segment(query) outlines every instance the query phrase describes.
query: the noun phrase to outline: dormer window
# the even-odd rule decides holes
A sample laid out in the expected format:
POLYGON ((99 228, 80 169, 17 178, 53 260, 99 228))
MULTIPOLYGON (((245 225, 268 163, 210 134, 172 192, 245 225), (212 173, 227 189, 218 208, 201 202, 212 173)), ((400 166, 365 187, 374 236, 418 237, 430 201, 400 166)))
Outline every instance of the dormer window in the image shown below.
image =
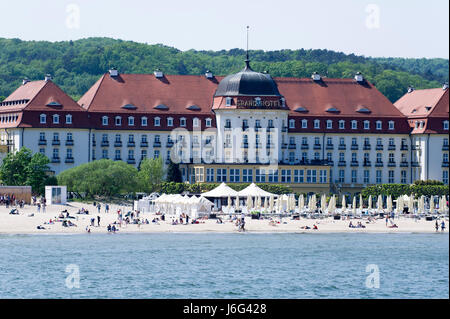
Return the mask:
POLYGON ((53 115, 53 124, 59 124, 59 116, 60 115, 57 114, 53 115))
POLYGON ((193 127, 199 127, 199 119, 198 118, 194 118, 193 121, 193 127))
POLYGON ((370 130, 370 123, 367 119, 365 122, 364 120, 364 129, 368 130, 369 128, 370 130))
POLYGON ((211 127, 212 125, 212 119, 208 118, 205 120, 205 126, 207 127, 211 127))
POLYGON ((147 126, 148 124, 148 118, 146 117, 142 117, 141 120, 141 126, 147 126))
POLYGON ((72 124, 72 115, 71 114, 67 114, 66 117, 66 124, 72 124))
POLYGON ((40 117, 40 124, 46 124, 46 114, 41 114, 40 117))
POLYGON ((446 120, 444 121, 443 122, 443 129, 445 130, 449 130, 449 122, 450 121, 446 120))
POLYGON ((122 121, 120 120, 122 120, 120 116, 116 116, 115 119, 115 125, 117 126, 121 126, 122 121))
POLYGON ((186 127, 186 118, 182 117, 184 118, 180 118, 180 126, 182 127, 186 127))
POLYGON ((388 125, 389 130, 394 130, 395 126, 394 125, 395 122, 394 121, 390 121, 389 120, 388 125))
POLYGON ((304 119, 300 122, 302 123, 302 128, 307 128, 307 121, 308 120, 304 119))
POLYGON ((340 120, 339 123, 339 129, 345 129, 345 121, 344 120, 340 120))
POLYGON ((357 121, 356 120, 352 120, 351 123, 351 128, 355 130, 356 128, 357 130, 357 121))
POLYGON ((128 125, 130 126, 134 126, 134 117, 130 117, 132 116, 128 117, 128 125))
POLYGON ((378 130, 382 130, 382 122, 380 121, 376 121, 376 129, 378 130))
POLYGON ((155 126, 159 127, 160 125, 160 118, 159 117, 155 117, 154 120, 154 126, 155 126))
POLYGON ((108 117, 107 116, 103 116, 102 119, 102 124, 103 126, 107 126, 108 124, 108 117))
POLYGON ((230 97, 226 97, 226 106, 231 106, 232 104, 232 98, 230 97))
POLYGON ((168 118, 167 119, 167 126, 172 127, 173 125, 173 119, 174 118, 170 117, 168 118))
POLYGON ((262 102, 260 97, 256 97, 255 100, 255 105, 258 107, 262 105, 262 102))
POLYGON ((320 129, 320 120, 316 119, 315 121, 314 119, 314 128, 316 129, 320 129))
POLYGON ((295 119, 290 119, 289 122, 289 128, 291 128, 291 129, 295 128, 295 119))

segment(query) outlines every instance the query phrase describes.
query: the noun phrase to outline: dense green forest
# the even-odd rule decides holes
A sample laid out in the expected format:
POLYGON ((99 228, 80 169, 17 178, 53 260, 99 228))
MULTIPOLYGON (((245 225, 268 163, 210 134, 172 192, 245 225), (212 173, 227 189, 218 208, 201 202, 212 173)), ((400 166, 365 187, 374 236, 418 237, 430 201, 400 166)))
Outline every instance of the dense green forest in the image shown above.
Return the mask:
MULTIPOLYGON (((158 67, 167 74, 203 74, 208 68, 216 75, 225 75, 242 70, 245 51, 241 49, 236 49, 217 51, 183 51, 159 44, 154 45, 104 38, 91 38, 72 41, 55 42, 39 41, 23 41, 19 39, 0 39, 0 101, 20 85, 24 77, 34 80, 41 79, 48 73, 52 75, 55 83, 61 86, 63 90, 77 100, 84 94, 99 77, 111 67, 116 67, 121 73, 151 73, 158 67)), ((393 102, 403 95, 410 84, 419 89, 437 87, 448 81, 449 73, 449 60, 442 59, 373 58, 346 54, 327 50, 306 50, 302 49, 272 51, 250 50, 253 70, 267 71, 273 76, 309 77, 315 70, 326 77, 349 78, 359 71, 393 102)))

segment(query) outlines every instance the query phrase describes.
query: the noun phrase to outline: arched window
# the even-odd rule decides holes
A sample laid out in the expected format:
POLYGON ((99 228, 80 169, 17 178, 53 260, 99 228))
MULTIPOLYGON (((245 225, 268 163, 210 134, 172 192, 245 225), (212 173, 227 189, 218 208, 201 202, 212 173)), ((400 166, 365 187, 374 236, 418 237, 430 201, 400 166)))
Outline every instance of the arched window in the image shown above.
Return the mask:
POLYGON ((134 126, 134 118, 135 117, 131 116, 129 117, 128 118, 128 125, 130 126, 134 126))
POLYGON ((205 118, 205 126, 207 127, 211 127, 212 125, 212 119, 211 118, 207 118, 206 120, 205 118))
POLYGON ((167 126, 172 127, 173 125, 173 119, 174 118, 170 117, 168 118, 167 119, 167 126))
POLYGON ((193 126, 195 127, 199 127, 199 119, 198 118, 194 118, 193 121, 193 126))
POLYGON ((158 126, 159 128, 160 124, 160 118, 159 117, 155 117, 154 120, 154 126, 158 126))
POLYGON ((230 97, 226 97, 226 106, 231 106, 232 102, 232 98, 230 97))
POLYGON ((345 129, 345 121, 343 120, 339 120, 339 129, 345 129))
POLYGON ((148 124, 148 118, 144 116, 144 117, 141 118, 141 126, 147 126, 148 124))
POLYGON ((66 124, 72 124, 72 115, 71 114, 67 114, 66 117, 66 124))
POLYGON ((102 119, 102 124, 103 126, 107 126, 108 124, 108 116, 103 116, 102 119))
POLYGON ((357 121, 356 120, 352 120, 351 123, 351 128, 353 129, 357 129, 357 121))
POLYGON ((304 119, 300 122, 302 123, 302 128, 307 128, 307 121, 308 120, 304 119))
POLYGON ((364 129, 368 130, 369 128, 370 130, 370 121, 366 120, 364 122, 364 129))
POLYGON ((186 127, 186 118, 182 117, 181 119, 180 117, 180 126, 182 127, 186 127))
POLYGON ((115 119, 115 125, 117 126, 121 126, 122 122, 121 116, 116 116, 115 119))
POLYGON ((376 121, 376 129, 378 130, 382 130, 382 121, 376 121))
POLYGON ((53 124, 59 124, 59 115, 58 114, 54 114, 53 117, 53 124))
POLYGON ((326 124, 327 122, 327 129, 332 129, 332 120, 327 120, 326 124))

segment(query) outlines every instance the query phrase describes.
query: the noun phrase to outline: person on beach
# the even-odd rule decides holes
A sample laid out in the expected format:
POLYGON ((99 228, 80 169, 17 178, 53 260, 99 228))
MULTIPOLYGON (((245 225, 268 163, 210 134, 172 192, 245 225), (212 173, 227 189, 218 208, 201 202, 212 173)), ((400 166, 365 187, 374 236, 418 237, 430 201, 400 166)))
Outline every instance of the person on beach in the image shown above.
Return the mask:
POLYGON ((41 206, 39 202, 37 205, 37 212, 40 213, 40 210, 41 206))
POLYGON ((97 216, 98 227, 100 227, 100 216, 97 216))
POLYGON ((388 224, 389 218, 387 214, 385 219, 386 225, 387 228, 388 224))
POLYGON ((437 219, 435 223, 435 229, 437 233, 439 230, 439 225, 437 219))
POLYGON ((441 231, 444 232, 445 230, 445 223, 443 220, 441 223, 441 231))
POLYGON ((109 205, 107 204, 105 204, 105 213, 109 213, 109 205))
POLYGON ((98 214, 100 214, 101 206, 99 202, 97 206, 98 212, 98 214))

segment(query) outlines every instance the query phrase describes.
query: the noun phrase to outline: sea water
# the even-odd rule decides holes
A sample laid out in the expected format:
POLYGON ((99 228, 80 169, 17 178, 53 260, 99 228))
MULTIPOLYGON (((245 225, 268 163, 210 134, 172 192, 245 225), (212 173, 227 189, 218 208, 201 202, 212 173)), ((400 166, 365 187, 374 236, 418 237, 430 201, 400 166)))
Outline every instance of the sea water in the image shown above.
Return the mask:
POLYGON ((0 235, 0 298, 296 298, 449 298, 449 234, 315 234, 195 233, 159 233, 155 234, 16 235, 0 235))

